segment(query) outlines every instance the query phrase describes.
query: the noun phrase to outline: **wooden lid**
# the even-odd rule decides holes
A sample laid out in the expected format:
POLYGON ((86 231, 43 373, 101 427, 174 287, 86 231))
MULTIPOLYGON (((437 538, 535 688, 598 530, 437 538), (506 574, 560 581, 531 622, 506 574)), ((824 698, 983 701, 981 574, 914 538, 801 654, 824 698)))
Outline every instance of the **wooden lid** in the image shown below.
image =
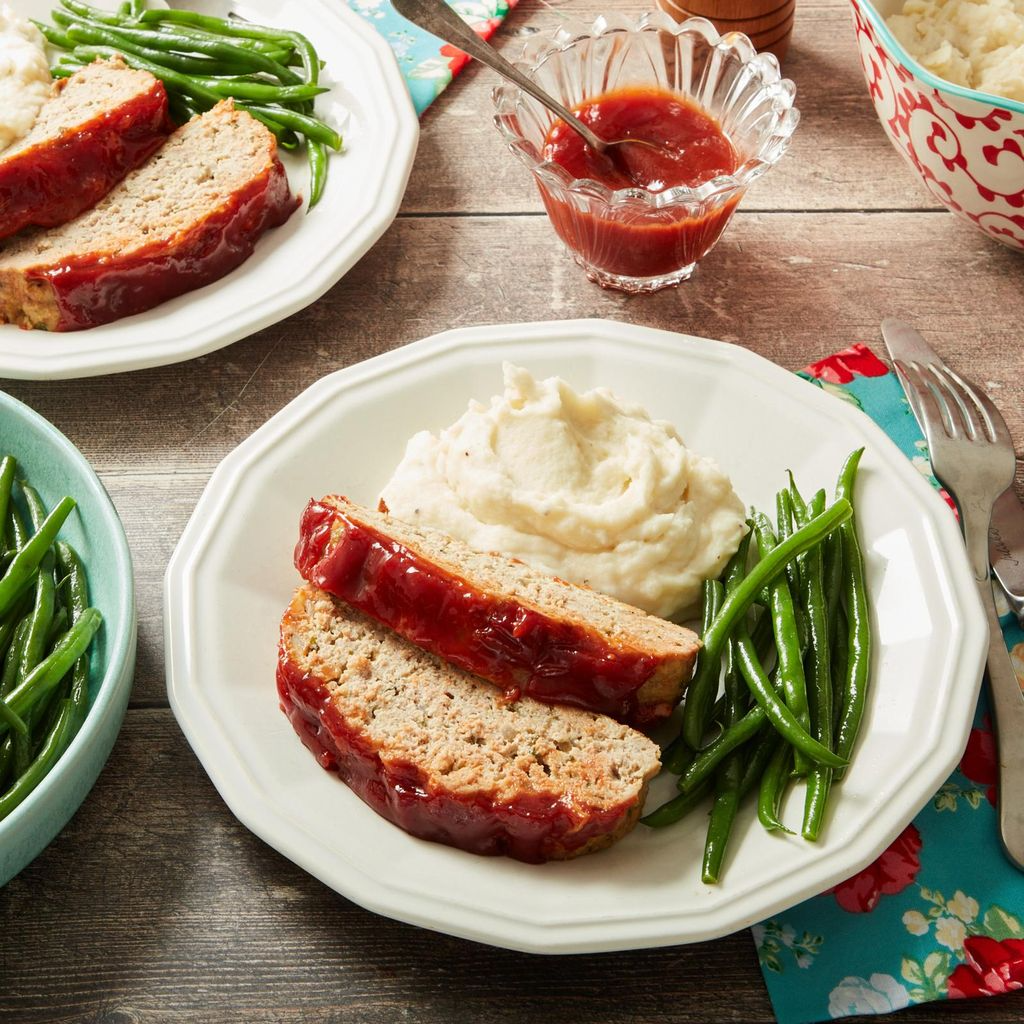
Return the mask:
POLYGON ((684 8, 693 16, 704 17, 714 22, 719 19, 731 21, 761 18, 780 10, 781 7, 785 7, 788 0, 684 0, 684 8))

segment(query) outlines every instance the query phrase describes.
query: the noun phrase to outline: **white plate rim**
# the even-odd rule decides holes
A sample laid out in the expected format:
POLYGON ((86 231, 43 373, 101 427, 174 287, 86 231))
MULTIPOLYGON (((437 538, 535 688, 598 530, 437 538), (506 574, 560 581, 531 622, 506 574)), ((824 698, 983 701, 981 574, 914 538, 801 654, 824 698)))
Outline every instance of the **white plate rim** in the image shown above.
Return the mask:
POLYGON ((941 785, 959 761, 970 730, 987 649, 987 628, 956 522, 943 501, 873 420, 747 349, 720 342, 607 320, 586 319, 478 326, 442 332, 322 377, 229 453, 215 470, 170 560, 164 579, 165 658, 169 702, 181 729, 231 811, 255 834, 334 890, 370 910, 398 920, 501 947, 542 954, 584 953, 643 948, 707 940, 737 931, 839 883, 873 860, 899 833, 941 785), (728 360, 746 372, 768 376, 774 386, 800 388, 792 394, 805 403, 818 403, 831 417, 851 417, 885 460, 895 467, 932 515, 931 525, 944 552, 951 585, 962 603, 961 638, 954 673, 964 678, 951 697, 927 771, 916 777, 913 798, 904 797, 905 809, 842 848, 825 855, 784 893, 758 903, 746 900, 726 915, 690 911, 682 928, 675 912, 631 923, 588 921, 535 926, 512 916, 481 915, 424 894, 400 890, 346 864, 343 871, 329 862, 338 856, 280 828, 279 817, 248 797, 244 772, 220 758, 215 733, 220 727, 206 718, 202 697, 188 676, 193 656, 188 640, 192 574, 246 470, 272 438, 296 426, 309 412, 351 387, 448 351, 498 347, 512 342, 541 344, 555 337, 679 351, 681 345, 728 353, 728 360))
MULTIPOLYGON (((419 123, 394 53, 378 32, 344 3, 329 3, 325 0, 301 0, 305 6, 349 46, 357 48, 376 70, 373 83, 345 80, 344 69, 338 68, 339 87, 376 104, 375 123, 380 131, 379 149, 373 162, 379 169, 378 192, 360 220, 352 226, 342 243, 327 252, 321 262, 311 262, 287 298, 272 292, 240 313, 219 302, 212 293, 201 299, 210 309, 210 318, 197 330, 190 325, 184 338, 174 330, 173 315, 165 321, 159 318, 160 307, 140 315, 138 330, 139 340, 126 342, 108 334, 105 327, 40 337, 40 333, 0 323, 0 376, 16 379, 49 380, 66 379, 137 370, 194 359, 224 347, 285 319, 320 298, 360 260, 394 220, 402 201, 418 145, 419 123), (65 351, 56 357, 45 342, 57 337, 65 351), (65 347, 63 339, 76 339, 65 347)), ((260 247, 274 245, 273 230, 260 241, 260 247)), ((306 199, 292 218, 306 217, 306 199)), ((246 0, 247 5, 258 7, 264 0, 246 0)), ((244 264, 232 274, 246 272, 244 264)), ((131 323, 135 317, 114 324, 131 323)))

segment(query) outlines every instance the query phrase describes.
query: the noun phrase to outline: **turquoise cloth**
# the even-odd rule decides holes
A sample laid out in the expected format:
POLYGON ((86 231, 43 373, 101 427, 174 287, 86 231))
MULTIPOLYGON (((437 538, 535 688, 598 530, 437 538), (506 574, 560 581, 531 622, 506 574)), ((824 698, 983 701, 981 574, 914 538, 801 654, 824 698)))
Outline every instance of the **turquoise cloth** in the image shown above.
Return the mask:
MULTIPOLYGON (((395 11, 389 0, 348 0, 350 8, 371 23, 390 45, 397 59, 418 115, 439 95, 469 59, 461 51, 413 25, 395 11)), ((489 38, 515 5, 516 0, 449 0, 450 6, 485 39, 489 38)))
MULTIPOLYGON (((998 994, 1024 988, 1024 877, 1001 852, 995 809, 996 760, 987 693, 982 692, 967 748, 959 767, 897 840, 869 867, 841 885, 753 927, 752 931, 771 1001, 779 1024, 800 1024, 849 1015, 885 1013, 921 1002, 998 994)), ((804 377, 857 406, 878 423, 908 457, 932 480, 925 442, 897 378, 862 345, 809 367, 804 377)), ((1024 678, 1024 633, 1009 612, 1002 617, 1005 639, 1019 677, 1024 678)))

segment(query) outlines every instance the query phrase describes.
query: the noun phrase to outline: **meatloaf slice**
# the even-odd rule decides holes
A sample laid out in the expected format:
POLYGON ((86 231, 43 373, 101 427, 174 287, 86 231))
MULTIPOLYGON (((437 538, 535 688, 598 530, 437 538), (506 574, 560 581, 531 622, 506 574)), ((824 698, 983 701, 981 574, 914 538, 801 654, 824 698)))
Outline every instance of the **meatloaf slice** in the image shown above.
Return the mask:
POLYGON ((99 61, 54 84, 51 98, 44 104, 32 129, 0 154, 0 239, 29 226, 49 227, 67 222, 99 201, 126 174, 149 158, 163 143, 173 126, 168 118, 167 101, 164 85, 147 72, 131 69, 119 59, 99 61))
POLYGON ((162 148, 112 190, 96 207, 59 228, 25 234, 0 251, 0 321, 49 330, 75 330, 107 322, 151 308, 163 301, 216 280, 245 261, 266 229, 284 223, 299 203, 291 194, 273 135, 255 119, 226 100, 176 130, 162 148))
POLYGON ((555 578, 501 554, 479 552, 437 530, 405 523, 389 515, 359 506, 338 495, 311 501, 302 515, 294 562, 303 577, 393 629, 412 642, 503 688, 509 700, 523 694, 545 702, 570 704, 640 725, 667 716, 691 676, 700 641, 692 631, 600 594, 555 578))
POLYGON ((335 771, 376 812, 415 836, 485 855, 505 855, 529 862, 569 858, 608 847, 632 828, 640 813, 649 781, 659 769, 658 748, 646 736, 609 718, 572 708, 553 707, 527 699, 505 703, 490 685, 430 655, 308 583, 298 590, 281 624, 278 687, 281 704, 296 731, 324 768, 335 771))

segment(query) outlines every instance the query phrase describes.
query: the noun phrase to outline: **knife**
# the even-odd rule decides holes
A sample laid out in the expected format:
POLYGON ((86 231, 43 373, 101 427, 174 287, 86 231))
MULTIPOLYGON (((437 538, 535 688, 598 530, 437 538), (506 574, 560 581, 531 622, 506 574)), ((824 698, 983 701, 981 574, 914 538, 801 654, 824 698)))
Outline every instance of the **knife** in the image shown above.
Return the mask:
MULTIPOLYGON (((989 556, 993 571, 1005 593, 1008 603, 1022 625, 1024 625, 1024 508, 1012 486, 997 500, 993 509, 989 537, 989 556)), ((923 364, 934 363, 941 366, 945 364, 918 332, 903 322, 893 319, 887 319, 882 323, 881 332, 891 359, 923 364)), ((922 418, 913 393, 907 395, 911 408, 923 430, 922 418)))

